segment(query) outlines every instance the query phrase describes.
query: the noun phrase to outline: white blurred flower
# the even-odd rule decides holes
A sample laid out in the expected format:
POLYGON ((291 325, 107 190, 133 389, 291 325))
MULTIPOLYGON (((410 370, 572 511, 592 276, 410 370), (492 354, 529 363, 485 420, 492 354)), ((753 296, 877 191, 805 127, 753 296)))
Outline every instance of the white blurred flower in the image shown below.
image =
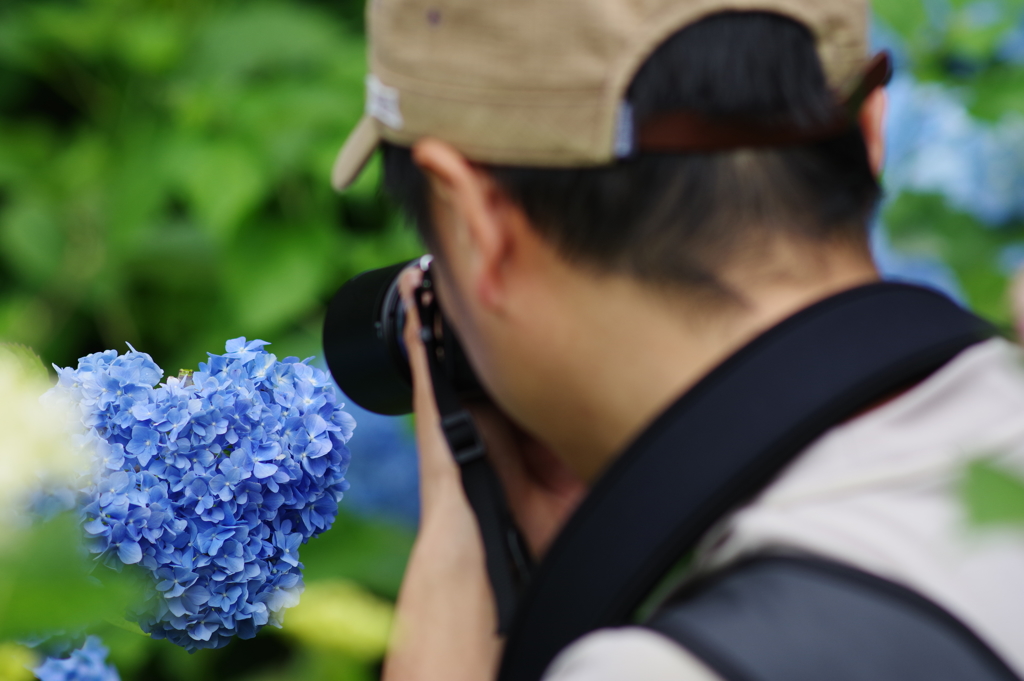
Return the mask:
POLYGON ((40 402, 40 397, 50 386, 46 372, 30 352, 17 346, 0 345, 0 519, 0 549, 8 542, 21 526, 25 508, 35 494, 52 487, 66 486, 78 475, 80 456, 72 446, 66 426, 69 422, 64 405, 40 402))

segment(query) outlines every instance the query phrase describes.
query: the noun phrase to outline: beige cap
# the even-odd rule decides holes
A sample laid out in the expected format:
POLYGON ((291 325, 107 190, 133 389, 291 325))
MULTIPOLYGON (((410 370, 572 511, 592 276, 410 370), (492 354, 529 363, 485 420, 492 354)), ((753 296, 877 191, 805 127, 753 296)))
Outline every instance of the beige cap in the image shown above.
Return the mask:
POLYGON ((370 0, 367 9, 371 74, 367 78, 366 114, 346 142, 335 163, 332 182, 339 191, 352 182, 382 139, 404 146, 428 135, 449 142, 469 159, 490 163, 558 167, 604 165, 628 152, 632 124, 623 103, 625 92, 641 64, 662 42, 683 27, 714 13, 725 11, 768 11, 791 17, 812 29, 828 80, 840 97, 856 86, 867 59, 868 0, 444 0, 370 0))

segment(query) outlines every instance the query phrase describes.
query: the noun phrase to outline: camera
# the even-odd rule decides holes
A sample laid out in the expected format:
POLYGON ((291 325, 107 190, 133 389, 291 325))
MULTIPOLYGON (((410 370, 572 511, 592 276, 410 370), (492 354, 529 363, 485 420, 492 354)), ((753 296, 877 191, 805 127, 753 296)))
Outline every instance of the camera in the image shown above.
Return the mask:
POLYGON ((336 383, 353 402, 370 411, 386 415, 401 415, 412 411, 411 371, 403 335, 407 315, 397 284, 406 267, 419 267, 424 276, 414 296, 422 325, 421 330, 442 429, 454 459, 459 465, 465 494, 477 518, 484 544, 488 573, 494 592, 500 631, 508 631, 520 595, 528 581, 532 566, 526 545, 509 512, 501 484, 486 458, 486 447, 464 405, 487 397, 453 330, 444 317, 435 290, 431 268, 432 257, 428 255, 416 260, 358 274, 341 287, 329 304, 324 324, 323 341, 325 358, 336 383))
POLYGON ((398 288, 399 275, 408 267, 419 267, 424 273, 421 289, 428 289, 431 305, 437 306, 433 316, 432 343, 429 347, 435 352, 439 367, 460 399, 469 401, 482 397, 484 392, 453 330, 444 318, 433 292, 433 281, 430 269, 432 258, 428 255, 419 259, 361 273, 352 278, 339 289, 328 306, 323 333, 324 356, 335 381, 349 399, 365 409, 382 415, 400 415, 412 412, 412 391, 411 374, 403 334, 406 316, 398 288))

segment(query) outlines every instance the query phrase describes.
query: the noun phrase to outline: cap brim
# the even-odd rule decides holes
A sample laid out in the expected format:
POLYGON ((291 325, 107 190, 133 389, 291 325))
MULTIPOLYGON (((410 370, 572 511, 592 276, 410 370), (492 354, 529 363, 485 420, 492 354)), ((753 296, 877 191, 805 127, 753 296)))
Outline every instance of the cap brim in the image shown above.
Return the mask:
POLYGON ((337 156, 332 172, 332 185, 336 191, 342 191, 351 185, 356 179, 377 147, 380 141, 375 122, 371 116, 364 116, 351 133, 337 156))

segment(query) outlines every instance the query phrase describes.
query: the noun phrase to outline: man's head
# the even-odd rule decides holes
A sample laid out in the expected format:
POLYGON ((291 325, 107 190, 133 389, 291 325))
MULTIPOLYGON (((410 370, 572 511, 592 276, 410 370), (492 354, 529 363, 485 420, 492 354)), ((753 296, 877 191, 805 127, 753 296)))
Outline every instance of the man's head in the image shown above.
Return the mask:
MULTIPOLYGON (((425 137, 411 145, 384 143, 385 184, 389 192, 410 212, 437 259, 441 299, 483 380, 506 412, 568 456, 577 472, 590 477, 606 457, 575 455, 569 450, 619 449, 658 408, 766 324, 828 291, 872 277, 865 229, 879 197, 876 171, 881 158, 881 97, 872 97, 861 117, 862 125, 824 139, 786 146, 685 153, 653 153, 635 150, 607 163, 521 165, 470 158, 454 141, 425 137), (579 438, 580 426, 589 422, 593 438, 579 438)), ((823 69, 821 46, 810 29, 790 18, 766 12, 727 12, 709 15, 671 35, 638 65, 622 97, 636 130, 661 113, 687 111, 712 119, 817 130, 835 118, 838 100, 835 75, 823 69)))
MULTIPOLYGON (((533 226, 569 260, 598 271, 625 274, 656 285, 680 286, 727 294, 716 273, 727 261, 762 247, 766 239, 786 237, 811 243, 841 244, 866 253, 866 226, 880 196, 874 165, 860 129, 852 126, 846 133, 817 143, 722 153, 642 153, 603 167, 549 168, 478 163, 525 213, 533 226)), ((734 118, 754 122, 792 121, 808 127, 827 122, 835 112, 836 96, 829 86, 816 53, 813 36, 807 28, 781 15, 754 12, 716 14, 675 33, 644 62, 628 88, 626 100, 638 125, 662 113, 684 110, 716 119, 734 118)), ((427 184, 408 148, 384 142, 385 188, 411 215, 428 245, 435 246, 427 184)))

